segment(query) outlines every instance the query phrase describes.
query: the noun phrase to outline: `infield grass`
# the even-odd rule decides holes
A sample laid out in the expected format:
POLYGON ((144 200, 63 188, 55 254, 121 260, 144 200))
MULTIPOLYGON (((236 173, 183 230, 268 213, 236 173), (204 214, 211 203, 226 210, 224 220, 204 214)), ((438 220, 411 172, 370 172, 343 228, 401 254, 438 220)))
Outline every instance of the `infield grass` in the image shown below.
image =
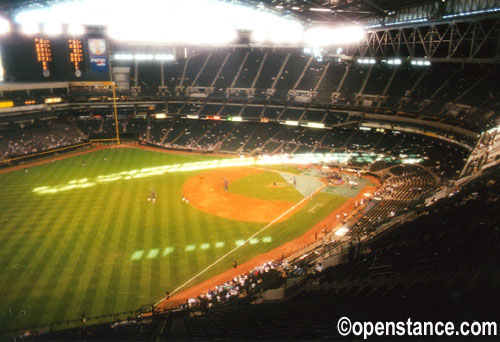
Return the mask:
POLYGON ((278 173, 267 171, 250 175, 239 179, 231 183, 229 187, 229 192, 242 195, 249 197, 270 201, 282 201, 284 200, 295 203, 301 200, 304 197, 278 173))
MULTIPOLYGON (((82 313, 92 316, 132 310, 153 303, 162 298, 166 291, 171 291, 202 270, 261 228, 264 224, 234 221, 199 211, 181 201, 183 183, 190 177, 202 171, 182 171, 135 179, 121 179, 48 194, 33 193, 35 188, 56 186, 86 179, 89 185, 99 176, 137 169, 215 159, 221 157, 161 153, 125 148, 104 150, 76 156, 30 168, 28 172, 16 171, 0 175, 0 332, 50 322, 80 318, 82 313), (147 202, 147 197, 153 187, 156 193, 156 203, 147 202)), ((345 201, 344 197, 320 193, 286 221, 272 226, 190 284, 193 285, 230 268, 233 260, 243 263, 252 257, 270 250, 302 234, 345 201)))

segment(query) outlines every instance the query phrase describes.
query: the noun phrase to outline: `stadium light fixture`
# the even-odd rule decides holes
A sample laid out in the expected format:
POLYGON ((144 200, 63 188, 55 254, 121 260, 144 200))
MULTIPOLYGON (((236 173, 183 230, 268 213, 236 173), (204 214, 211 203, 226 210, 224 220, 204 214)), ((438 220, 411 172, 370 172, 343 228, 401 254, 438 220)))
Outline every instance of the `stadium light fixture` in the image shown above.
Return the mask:
POLYGON ((312 28, 307 30, 304 34, 304 43, 309 46, 313 46, 320 47, 327 46, 335 44, 332 39, 333 38, 331 29, 323 27, 319 27, 317 28, 312 28))
POLYGON ((277 27, 269 31, 270 37, 270 41, 274 43, 295 44, 302 42, 304 30, 302 26, 298 24, 290 24, 288 25, 284 25, 281 27, 277 27))
POLYGON ((325 128, 325 124, 321 123, 309 122, 307 123, 307 127, 313 128, 317 128, 321 129, 325 128))
POLYGON ((265 42, 270 40, 270 35, 268 31, 259 29, 257 30, 256 30, 251 33, 251 37, 252 41, 259 43, 265 42))
POLYGON ((4 18, 0 18, 0 35, 4 35, 10 32, 11 30, 11 25, 9 21, 8 20, 4 18))
POLYGON ((154 56, 150 54, 136 54, 134 57, 134 59, 139 61, 148 60, 153 60, 154 58, 154 56))
POLYGON ((358 64, 363 64, 368 65, 372 64, 372 65, 377 63, 377 60, 372 58, 360 58, 356 60, 358 64))
POLYGON ((351 44, 358 42, 364 38, 365 34, 364 30, 360 27, 354 26, 348 26, 344 27, 331 28, 327 27, 314 27, 307 30, 304 34, 304 44, 311 46, 317 46, 322 47, 327 46, 351 44))
POLYGON ((68 34, 73 36, 77 36, 84 35, 85 33, 85 28, 83 25, 79 24, 69 24, 67 30, 68 34))
POLYGON ((392 65, 400 65, 402 64, 402 60, 400 59, 389 59, 388 61, 387 59, 387 64, 392 65))
POLYGON ((21 24, 21 32, 27 35, 34 35, 40 33, 40 31, 39 24, 34 22, 30 23, 25 23, 21 24))
MULTIPOLYGON (((237 37, 237 30, 246 30, 251 31, 259 29, 271 32, 278 31, 271 38, 278 41, 289 42, 300 41, 302 28, 298 21, 286 18, 261 8, 253 8, 223 1, 209 0, 142 0, 140 7, 134 0, 72 0, 65 2, 59 2, 47 7, 22 10, 15 16, 15 21, 21 25, 32 27, 25 32, 32 34, 39 33, 32 28, 33 23, 44 23, 68 25, 75 23, 82 25, 98 25, 107 27, 109 36, 113 39, 123 41, 162 43, 216 44, 223 44, 231 42, 237 37), (293 26, 300 26, 301 30, 297 33, 293 26), (185 17, 191 19, 188 26, 185 22, 185 17)), ((81 28, 70 29, 67 34, 82 34, 81 28)))
POLYGON ((112 57, 116 60, 133 60, 134 58, 135 57, 131 54, 116 54, 112 57))
POLYGON ((428 60, 413 60, 409 63, 411 63, 411 65, 418 66, 430 66, 431 64, 432 63, 428 60))
POLYGON ((171 61, 175 60, 175 56, 171 54, 159 54, 155 55, 155 60, 166 61, 171 61))
POLYGON ((53 22, 48 22, 43 25, 43 33, 50 36, 56 36, 61 34, 62 32, 62 28, 61 24, 53 22))

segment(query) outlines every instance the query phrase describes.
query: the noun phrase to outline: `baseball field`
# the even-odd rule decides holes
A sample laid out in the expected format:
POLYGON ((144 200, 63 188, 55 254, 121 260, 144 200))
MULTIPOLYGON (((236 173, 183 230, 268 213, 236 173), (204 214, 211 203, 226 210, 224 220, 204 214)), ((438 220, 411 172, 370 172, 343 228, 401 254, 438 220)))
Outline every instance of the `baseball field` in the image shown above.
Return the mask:
POLYGON ((0 332, 45 323, 79 318, 83 314, 94 316, 132 310, 155 303, 163 297, 166 291, 177 292, 197 284, 231 268, 234 260, 241 264, 299 237, 345 202, 349 198, 322 191, 323 183, 313 177, 304 177, 295 166, 266 168, 225 165, 220 156, 163 153, 133 148, 99 150, 0 174, 0 332))

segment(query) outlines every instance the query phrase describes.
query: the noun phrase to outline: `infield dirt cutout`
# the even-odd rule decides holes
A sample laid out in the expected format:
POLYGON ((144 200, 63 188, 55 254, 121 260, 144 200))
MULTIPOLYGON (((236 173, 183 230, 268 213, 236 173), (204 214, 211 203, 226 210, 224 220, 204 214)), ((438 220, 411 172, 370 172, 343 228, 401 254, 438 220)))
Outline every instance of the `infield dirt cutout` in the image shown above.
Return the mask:
MULTIPOLYGON (((184 186, 190 183, 189 192, 190 204, 194 205, 197 198, 204 192, 210 196, 212 202, 204 201, 201 205, 206 206, 206 210, 200 209, 213 214, 217 212, 222 213, 225 208, 229 209, 224 217, 239 220, 246 220, 237 216, 240 215, 252 218, 248 221, 266 223, 270 222, 295 204, 291 202, 275 202, 255 199, 223 191, 225 177, 230 182, 246 176, 264 171, 246 167, 233 168, 217 169, 204 172, 188 180, 184 186), (265 208, 274 207, 273 212, 266 212, 265 217, 263 211, 257 214, 252 210, 252 201, 260 202, 265 208), (214 183, 212 187, 200 185, 200 180, 196 177, 204 177, 204 182, 210 178, 214 183), (254 215, 259 217, 259 221, 256 221, 254 215), (282 207, 276 205, 281 203, 282 207), (238 202, 234 202, 238 198, 238 202)), ((169 300, 162 299, 158 304, 157 308, 174 308, 181 304, 185 303, 188 298, 193 298, 236 276, 249 271, 267 261, 276 260, 286 257, 306 246, 316 241, 316 234, 320 234, 324 228, 331 228, 339 225, 335 215, 354 212, 355 202, 361 200, 366 192, 372 193, 380 187, 380 182, 376 178, 364 175, 370 179, 374 186, 366 186, 360 190, 357 196, 349 199, 342 205, 333 211, 325 218, 309 229, 301 236, 269 251, 251 258, 247 261, 239 264, 237 268, 228 268, 226 271, 174 294, 169 300)), ((82 155, 104 149, 117 148, 133 148, 171 154, 183 154, 202 155, 198 153, 179 151, 171 151, 160 148, 142 145, 120 145, 116 146, 103 146, 93 147, 87 150, 72 152, 62 155, 52 155, 42 160, 30 161, 25 164, 8 167, 0 169, 0 173, 5 173, 44 164, 78 155, 82 155)), ((290 215, 302 206, 298 206, 293 212, 279 220, 285 221, 290 215)), ((219 156, 227 158, 227 154, 219 156)))
MULTIPOLYGON (((269 223, 281 214, 290 208, 296 203, 288 201, 269 201, 245 196, 224 191, 224 182, 226 178, 230 187, 232 182, 247 176, 264 172, 262 170, 246 167, 234 167, 221 169, 209 170, 196 175, 188 179, 183 186, 183 195, 189 199, 189 204, 199 210, 218 216, 229 219, 242 221, 264 223, 269 223)), ((283 221, 287 219, 288 215, 278 220, 283 221)))

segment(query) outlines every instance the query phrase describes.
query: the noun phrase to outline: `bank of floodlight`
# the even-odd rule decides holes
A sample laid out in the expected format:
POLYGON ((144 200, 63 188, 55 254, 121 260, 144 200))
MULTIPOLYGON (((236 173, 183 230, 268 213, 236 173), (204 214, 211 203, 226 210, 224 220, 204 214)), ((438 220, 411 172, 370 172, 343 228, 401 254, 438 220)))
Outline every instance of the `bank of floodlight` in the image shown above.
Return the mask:
POLYGON ((415 59, 417 60, 412 60, 410 63, 415 66, 430 66, 431 64, 432 63, 428 60, 424 60, 418 59, 419 60, 415 59))
POLYGON ((11 30, 11 25, 9 21, 5 18, 0 17, 0 35, 4 35, 10 32, 11 30))
POLYGON ((34 22, 28 22, 21 24, 20 29, 23 34, 30 35, 34 35, 40 33, 40 28, 38 23, 34 22))
POLYGON ((67 32, 69 35, 76 36, 80 36, 85 34, 85 29, 84 25, 80 24, 78 24, 72 23, 74 24, 69 24, 67 28, 67 32))
POLYGON ((43 33, 49 36, 56 36, 62 34, 62 25, 56 22, 50 22, 43 24, 43 33))
POLYGON ((353 26, 346 26, 344 27, 337 27, 333 28, 329 27, 313 27, 308 29, 304 34, 304 44, 310 46, 324 47, 329 46, 347 45, 359 42, 365 37, 365 31, 361 27, 353 26))

